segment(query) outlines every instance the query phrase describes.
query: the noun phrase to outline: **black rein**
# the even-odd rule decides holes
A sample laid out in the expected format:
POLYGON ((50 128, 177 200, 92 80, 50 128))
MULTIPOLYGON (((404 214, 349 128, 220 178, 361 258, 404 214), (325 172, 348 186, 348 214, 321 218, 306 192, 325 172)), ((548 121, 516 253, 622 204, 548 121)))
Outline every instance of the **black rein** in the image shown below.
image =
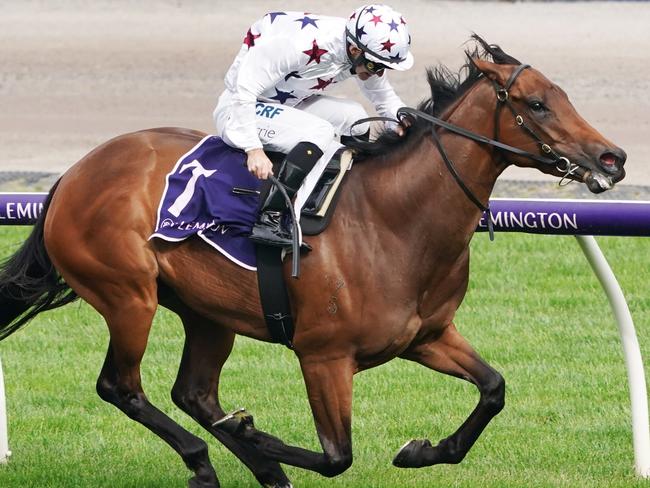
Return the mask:
MULTIPOLYGON (((408 107, 403 107, 398 110, 397 116, 400 121, 404 116, 418 117, 432 123, 431 135, 450 173, 471 202, 482 211, 488 213, 488 228, 490 236, 490 240, 494 240, 493 226, 489 203, 485 206, 463 181, 455 166, 447 154, 435 129, 441 127, 449 131, 482 144, 486 144, 506 152, 532 160, 545 165, 552 166, 562 172, 566 173, 565 177, 571 174, 576 167, 566 158, 560 156, 531 129, 526 125, 522 116, 518 114, 510 101, 508 91, 522 72, 531 66, 527 64, 521 64, 512 72, 504 87, 492 81, 495 90, 497 102, 495 112, 495 137, 491 138, 478 134, 416 109, 408 107), (515 119, 516 124, 526 131, 540 146, 541 151, 552 156, 552 158, 532 153, 504 143, 497 140, 499 135, 499 118, 501 110, 504 105, 511 111, 515 119)), ((369 117, 356 121, 350 128, 360 124, 375 121, 399 122, 387 117, 369 117)))

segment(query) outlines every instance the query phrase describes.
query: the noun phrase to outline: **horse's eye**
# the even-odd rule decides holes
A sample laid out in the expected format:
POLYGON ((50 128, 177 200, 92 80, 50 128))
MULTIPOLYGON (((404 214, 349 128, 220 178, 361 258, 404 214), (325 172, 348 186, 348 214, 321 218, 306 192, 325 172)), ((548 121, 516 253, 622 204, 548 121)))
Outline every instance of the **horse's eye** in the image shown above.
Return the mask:
POLYGON ((546 110, 546 108, 543 103, 537 100, 533 100, 528 104, 531 110, 535 112, 542 112, 546 110))

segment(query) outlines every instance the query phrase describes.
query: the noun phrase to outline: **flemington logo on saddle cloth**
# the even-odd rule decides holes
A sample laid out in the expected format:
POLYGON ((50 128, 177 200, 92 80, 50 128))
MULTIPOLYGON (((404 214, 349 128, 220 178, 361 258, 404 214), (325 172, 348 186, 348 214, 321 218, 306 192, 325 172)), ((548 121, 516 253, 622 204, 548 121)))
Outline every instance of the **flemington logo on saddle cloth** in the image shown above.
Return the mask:
POLYGON ((207 136, 177 161, 173 170, 167 175, 166 186, 159 206, 156 228, 150 239, 155 237, 170 241, 179 242, 195 234, 230 259, 246 269, 256 270, 255 246, 248 238, 256 217, 259 197, 255 192, 260 190, 261 182, 246 169, 246 154, 229 146, 216 136, 207 136), (246 189, 251 192, 233 192, 234 187, 246 189))

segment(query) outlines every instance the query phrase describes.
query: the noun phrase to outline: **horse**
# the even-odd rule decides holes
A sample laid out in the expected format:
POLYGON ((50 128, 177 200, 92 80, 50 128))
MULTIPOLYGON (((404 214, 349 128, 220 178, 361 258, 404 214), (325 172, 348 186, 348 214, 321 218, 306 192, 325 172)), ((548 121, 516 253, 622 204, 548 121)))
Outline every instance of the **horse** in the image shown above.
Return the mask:
POLYGON ((330 226, 321 234, 306 239, 314 250, 303 257, 301 278, 290 279, 288 262, 284 270, 295 324, 294 351, 300 365, 321 448, 318 452, 292 446, 258 428, 247 411, 227 413, 221 408, 218 392, 220 373, 238 334, 270 343, 260 303, 256 273, 239 267, 195 238, 176 244, 150 238, 166 176, 177 160, 205 135, 197 131, 178 128, 159 128, 121 135, 96 148, 63 174, 49 193, 42 214, 25 243, 3 264, 0 275, 0 337, 7 337, 43 311, 83 298, 106 319, 110 337, 107 353, 96 384, 98 395, 169 443, 192 472, 189 487, 210 488, 220 487, 205 441, 184 429, 149 401, 141 385, 140 366, 155 311, 160 304, 178 315, 184 327, 185 341, 178 374, 170 394, 175 404, 232 451, 264 486, 292 487, 280 464, 296 466, 333 478, 352 465, 351 421, 353 375, 398 357, 474 384, 481 395, 475 408, 457 430, 435 445, 426 439, 409 440, 392 460, 396 467, 414 468, 461 461, 505 402, 505 381, 458 332, 453 320, 469 285, 469 245, 498 176, 511 164, 534 168, 560 178, 583 182, 594 194, 606 190, 624 177, 625 152, 600 134, 577 113, 564 91, 542 74, 475 35, 476 46, 465 51, 467 63, 458 74, 442 66, 427 71, 432 97, 404 114, 408 121, 405 136, 388 129, 372 142, 351 141, 357 159, 343 183, 341 197, 330 226))

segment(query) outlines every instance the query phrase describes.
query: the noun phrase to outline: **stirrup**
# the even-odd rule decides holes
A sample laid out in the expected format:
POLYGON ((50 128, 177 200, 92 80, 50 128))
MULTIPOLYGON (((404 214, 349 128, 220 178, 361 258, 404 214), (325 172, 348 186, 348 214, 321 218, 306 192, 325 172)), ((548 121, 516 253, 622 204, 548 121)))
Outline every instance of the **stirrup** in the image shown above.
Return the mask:
POLYGON ((253 227, 249 238, 253 241, 261 244, 285 248, 292 246, 292 233, 285 230, 282 225, 282 212, 270 210, 263 210, 260 214, 257 221, 253 227))
POLYGON ((283 248, 292 246, 292 236, 279 229, 270 228, 269 226, 256 224, 253 228, 249 239, 257 243, 279 247, 283 248))
MULTIPOLYGON (((249 239, 260 244, 284 248, 288 253, 292 253, 293 243, 292 238, 285 239, 270 232, 263 235, 255 235, 254 233, 249 236, 249 239), (267 236, 273 236, 268 238, 267 236)), ((300 250, 301 254, 306 254, 312 251, 313 249, 311 245, 304 241, 300 244, 300 250)))

